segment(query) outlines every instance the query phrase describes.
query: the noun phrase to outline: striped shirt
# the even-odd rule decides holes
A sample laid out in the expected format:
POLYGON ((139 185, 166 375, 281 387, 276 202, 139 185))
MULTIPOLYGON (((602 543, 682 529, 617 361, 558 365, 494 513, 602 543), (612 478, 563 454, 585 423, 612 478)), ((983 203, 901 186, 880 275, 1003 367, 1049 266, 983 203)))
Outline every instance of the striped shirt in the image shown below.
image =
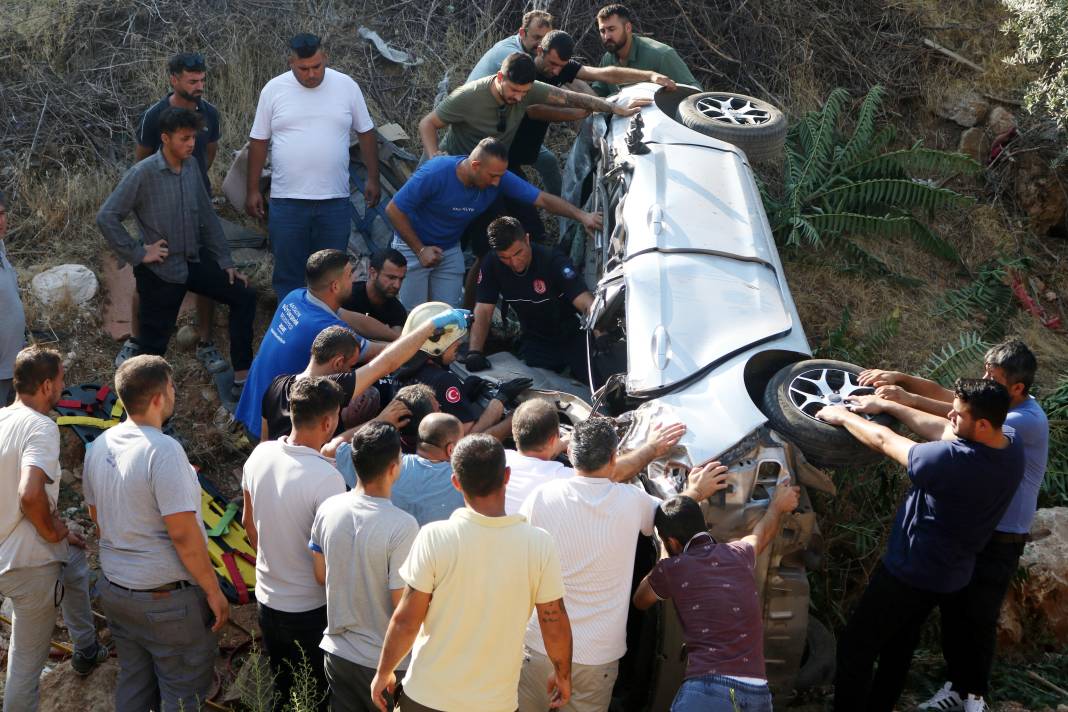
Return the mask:
POLYGON ((135 266, 142 264, 146 246, 166 239, 169 253, 163 262, 144 265, 163 281, 175 284, 184 284, 188 277, 187 262, 199 262, 202 250, 224 270, 234 266, 221 224, 211 204, 195 159, 189 158, 184 161, 180 172, 174 172, 167 163, 161 150, 129 168, 97 214, 97 225, 120 261, 135 266), (121 223, 132 212, 139 226, 140 240, 135 240, 121 223))
MULTIPOLYGON (((535 490, 524 502, 520 511, 532 525, 548 532, 556 544, 565 586, 565 604, 571 624, 573 643, 573 662, 585 665, 602 665, 620 659, 626 651, 626 625, 638 534, 652 535, 655 511, 660 502, 636 485, 612 483, 609 479, 576 475, 570 478, 546 483, 535 490)), ((538 623, 535 616, 528 624, 525 645, 541 654, 546 653, 538 623)))

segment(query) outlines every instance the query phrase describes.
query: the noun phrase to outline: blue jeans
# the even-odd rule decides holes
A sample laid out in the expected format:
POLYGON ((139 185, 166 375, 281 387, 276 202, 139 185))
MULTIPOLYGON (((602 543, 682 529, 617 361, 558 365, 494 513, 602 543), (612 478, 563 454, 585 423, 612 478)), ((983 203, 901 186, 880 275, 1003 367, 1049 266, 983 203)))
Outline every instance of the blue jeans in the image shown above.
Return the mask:
POLYGON ((417 257, 399 237, 394 237, 392 247, 396 249, 405 257, 408 266, 406 275, 397 296, 406 309, 410 311, 419 305, 429 301, 437 301, 446 303, 454 307, 460 307, 465 271, 463 254, 458 244, 445 250, 442 259, 437 265, 431 268, 423 267, 417 257))
POLYGON ((671 712, 772 712, 772 698, 768 685, 756 685, 744 683, 722 676, 711 674, 685 680, 679 690, 671 707, 671 712))
POLYGON ((305 265, 309 256, 319 250, 332 249, 347 251, 352 225, 352 206, 348 197, 322 200, 309 200, 271 197, 268 222, 269 237, 274 261, 272 286, 280 302, 290 291, 305 287, 305 265))

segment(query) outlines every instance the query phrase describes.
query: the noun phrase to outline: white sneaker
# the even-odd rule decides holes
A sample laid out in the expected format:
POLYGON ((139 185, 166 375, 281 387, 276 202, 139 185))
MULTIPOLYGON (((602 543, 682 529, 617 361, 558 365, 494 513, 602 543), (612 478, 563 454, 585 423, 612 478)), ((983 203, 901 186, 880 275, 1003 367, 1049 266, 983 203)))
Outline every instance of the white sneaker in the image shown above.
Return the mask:
POLYGON ((983 698, 972 694, 968 694, 963 706, 964 712, 987 712, 988 708, 983 698))
MULTIPOLYGON (((964 703, 959 695, 952 688, 952 682, 946 682, 943 687, 928 700, 922 703, 918 706, 918 710, 942 712, 963 712, 966 708, 964 703)), ((982 710, 986 708, 975 708, 978 710, 982 710)))

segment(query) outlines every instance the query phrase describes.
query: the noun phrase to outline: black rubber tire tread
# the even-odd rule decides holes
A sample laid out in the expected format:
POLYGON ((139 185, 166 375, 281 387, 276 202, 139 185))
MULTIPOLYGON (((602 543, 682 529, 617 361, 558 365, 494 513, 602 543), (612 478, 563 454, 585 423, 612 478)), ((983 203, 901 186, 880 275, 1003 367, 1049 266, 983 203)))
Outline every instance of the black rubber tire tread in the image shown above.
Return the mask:
POLYGON ((756 163, 781 157, 788 127, 786 118, 780 110, 767 102, 749 96, 727 92, 700 92, 684 99, 678 106, 676 119, 685 126, 698 132, 730 143, 743 150, 751 163, 756 163), (695 105, 701 99, 710 96, 729 96, 745 99, 762 109, 770 112, 771 118, 767 123, 756 126, 732 126, 713 121, 700 112, 695 105))
MULTIPOLYGON (((802 372, 818 368, 832 368, 859 374, 862 369, 856 365, 841 361, 822 359, 798 361, 779 370, 766 386, 761 409, 768 419, 770 427, 797 446, 811 463, 820 466, 854 466, 871 464, 881 459, 882 455, 862 445, 843 427, 830 425, 813 419, 799 411, 790 399, 787 390, 790 382, 802 372)), ((893 421, 887 416, 876 416, 874 421, 889 426, 893 421)))
POLYGON ((836 641, 832 632, 818 619, 810 615, 807 628, 806 639, 806 648, 801 666, 794 685, 797 690, 817 688, 828 685, 833 682, 836 670, 836 641))

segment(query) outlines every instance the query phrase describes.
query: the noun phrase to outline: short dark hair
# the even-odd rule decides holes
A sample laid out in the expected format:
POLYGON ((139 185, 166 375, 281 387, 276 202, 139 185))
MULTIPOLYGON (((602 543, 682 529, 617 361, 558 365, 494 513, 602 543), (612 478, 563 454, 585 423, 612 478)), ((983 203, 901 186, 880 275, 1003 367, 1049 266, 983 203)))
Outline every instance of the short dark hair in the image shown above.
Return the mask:
POLYGON ((674 538, 683 546, 699 533, 708 531, 700 505, 690 497, 678 495, 662 502, 655 512, 654 523, 661 539, 674 538))
POLYGON ((503 216, 495 219, 487 226, 488 245, 495 251, 508 250, 515 242, 523 240, 527 233, 521 222, 512 216, 503 216))
POLYGON ((999 368, 1004 372, 1010 386, 1021 382, 1024 386, 1024 394, 1028 392, 1033 383, 1037 365, 1037 360, 1034 354, 1024 342, 1017 338, 1010 338, 989 349, 984 358, 985 364, 999 368))
POLYGON ((549 12, 542 10, 532 10, 527 12, 523 15, 521 27, 527 31, 535 24, 539 25, 547 24, 552 27, 554 18, 549 12))
POLYGON ((324 249, 311 254, 305 264, 305 279, 307 287, 314 292, 325 288, 332 281, 338 278, 346 266, 350 264, 348 253, 335 249, 324 249))
POLYGON ((597 13, 596 18, 599 20, 605 20, 613 15, 617 16, 625 22, 629 22, 633 23, 633 16, 631 12, 625 5, 614 3, 602 7, 597 13))
POLYGON ((402 403, 407 407, 411 414, 409 421, 401 430, 401 434, 413 440, 418 437, 418 428, 423 419, 431 413, 436 411, 438 404, 433 389, 425 384, 416 383, 405 386, 398 390, 394 398, 402 403))
POLYGON ((355 334, 351 329, 338 325, 333 325, 323 329, 315 338, 311 347, 311 354, 314 363, 321 365, 325 364, 338 356, 350 357, 358 350, 358 342, 355 334))
POLYGON ((392 424, 378 421, 371 421, 359 429, 352 438, 352 458, 358 480, 363 483, 373 482, 385 475, 391 465, 399 460, 401 453, 401 441, 398 431, 392 424))
POLYGON ((971 416, 976 419, 984 419, 989 421, 994 428, 1001 428, 1005 420, 1010 404, 1010 397, 1006 388, 997 382, 986 379, 958 379, 954 385, 954 396, 964 403, 968 405, 971 416))
POLYGON ((518 450, 534 450, 546 445, 554 435, 558 435, 560 423, 558 411, 555 406, 541 399, 532 399, 520 404, 513 414, 512 425, 512 433, 518 450))
POLYGON ((506 465, 505 451, 502 445, 496 438, 484 433, 465 436, 457 443, 451 458, 451 465, 459 480, 463 492, 470 497, 484 497, 494 493, 504 485, 506 465))
POLYGON ((370 258, 369 267, 379 273, 387 261, 399 267, 407 267, 407 261, 403 254, 393 248, 388 248, 377 252, 370 258))
POLYGON ((560 59, 564 61, 570 60, 573 56, 575 47, 575 43, 572 37, 566 32, 562 30, 553 30, 545 35, 540 44, 540 48, 546 55, 551 51, 555 51, 560 59))
POLYGON ((127 360, 120 365, 115 374, 115 389, 127 412, 137 415, 146 411, 152 399, 163 392, 173 377, 173 370, 170 364, 160 356, 152 355, 138 355, 127 360))
POLYGON ((507 146, 497 138, 491 137, 486 137, 479 141, 475 148, 471 153, 471 157, 480 160, 484 160, 485 156, 490 156, 506 162, 509 160, 509 150, 507 146))
POLYGON ((291 54, 295 54, 298 58, 305 59, 311 57, 321 49, 322 41, 320 37, 312 33, 298 33, 290 39, 288 45, 291 54))
POLYGON ((513 52, 505 58, 500 67, 500 71, 506 80, 519 85, 525 85, 533 83, 536 79, 536 69, 532 58, 524 52, 513 52))
POLYGON ((200 131, 204 125, 203 118, 196 112, 185 108, 172 106, 164 109, 160 114, 158 120, 158 127, 161 134, 172 134, 181 129, 190 129, 194 131, 200 131))
POLYGON ((17 394, 30 396, 36 393, 46 381, 55 379, 59 374, 62 364, 61 354, 57 351, 36 345, 31 345, 19 351, 15 360, 13 372, 13 383, 14 389, 17 394))
POLYGON ((296 380, 290 388, 289 395, 290 418, 294 429, 311 425, 321 418, 331 414, 338 414, 343 403, 343 393, 339 385, 332 379, 325 377, 309 377, 296 380))
POLYGON ((170 75, 177 76, 185 72, 207 72, 206 63, 202 53, 184 52, 173 56, 168 60, 167 67, 170 75))
POLYGON ((618 437, 612 419, 600 416, 593 416, 577 425, 572 432, 569 449, 571 459, 576 469, 581 471, 592 472, 599 470, 609 463, 618 446, 618 437))

